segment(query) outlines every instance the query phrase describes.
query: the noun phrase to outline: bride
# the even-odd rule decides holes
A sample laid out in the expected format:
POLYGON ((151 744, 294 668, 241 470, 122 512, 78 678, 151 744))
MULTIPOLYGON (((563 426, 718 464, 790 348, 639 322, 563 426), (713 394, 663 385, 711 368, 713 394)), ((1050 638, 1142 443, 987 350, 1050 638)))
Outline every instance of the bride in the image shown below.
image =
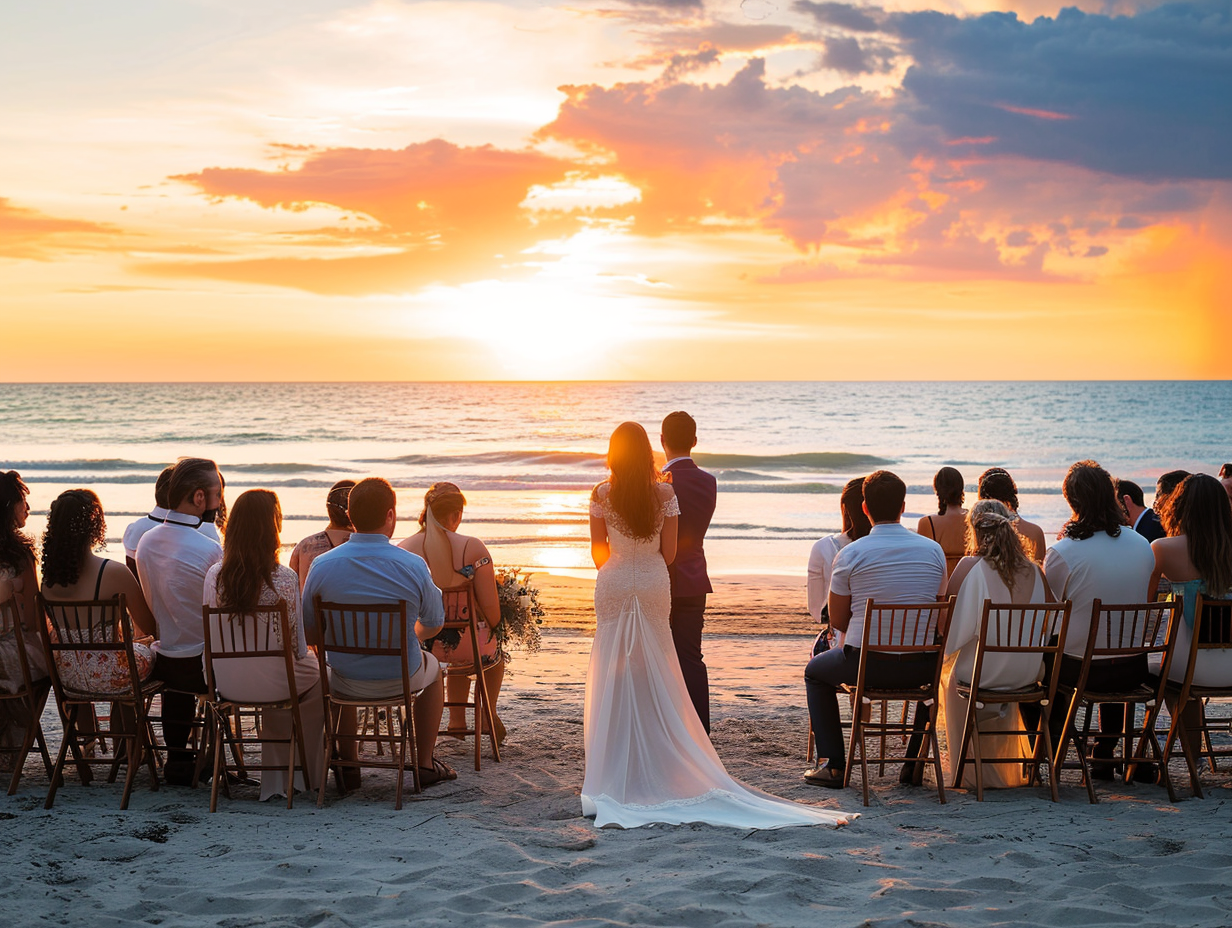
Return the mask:
POLYGON ((674 648, 669 624, 670 588, 666 564, 675 557, 679 507, 671 485, 660 481, 646 432, 638 423, 624 422, 611 435, 608 456, 610 478, 594 488, 590 505, 591 546, 598 573, 595 592, 596 633, 590 660, 585 697, 584 734, 586 765, 582 796, 583 814, 600 826, 635 827, 654 823, 677 824, 697 822, 742 828, 771 828, 815 824, 840 825, 857 816, 781 800, 745 786, 727 774, 691 704, 674 648))

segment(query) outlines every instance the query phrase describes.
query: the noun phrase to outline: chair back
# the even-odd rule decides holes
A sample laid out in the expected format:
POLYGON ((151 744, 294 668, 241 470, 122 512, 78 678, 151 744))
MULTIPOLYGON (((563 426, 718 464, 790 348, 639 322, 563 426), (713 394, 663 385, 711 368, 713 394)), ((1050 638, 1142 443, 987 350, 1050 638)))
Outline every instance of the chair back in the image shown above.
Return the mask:
POLYGON ((1172 626, 1179 604, 1172 601, 1158 601, 1149 603, 1105 604, 1098 598, 1093 601, 1086 655, 1090 659, 1097 659, 1155 654, 1166 655, 1171 640, 1172 626))
POLYGON ((134 635, 132 621, 127 609, 125 594, 120 593, 107 600, 52 601, 46 599, 41 592, 37 596, 38 610, 45 620, 40 629, 43 639, 50 674, 58 693, 62 689, 56 658, 60 654, 71 652, 123 652, 126 656, 134 695, 142 693, 142 683, 133 651, 134 635))
MULTIPOLYGON (((1184 682, 1186 694, 1193 683, 1193 679, 1199 653, 1207 651, 1232 649, 1232 600, 1211 599, 1199 593, 1196 597, 1194 612, 1194 626, 1190 653, 1182 658, 1187 661, 1184 682)), ((1224 683, 1224 688, 1232 689, 1232 679, 1224 683)), ((1205 686, 1203 690, 1215 688, 1205 686)))
POLYGON ((1004 660, 1015 660, 1015 672, 1018 668, 1016 658, 1022 658, 1022 686, 1028 686, 1039 681, 1043 666, 1049 658, 1054 671, 1044 683, 1050 703, 1055 693, 1056 679, 1072 604, 1069 600, 1059 603, 994 603, 986 598, 983 605, 979 635, 977 639, 972 678, 973 687, 980 688, 982 675, 988 655, 1005 655, 1004 660))
POLYGON ((955 599, 952 594, 947 599, 928 603, 878 604, 872 598, 867 601, 861 649, 897 653, 943 653, 944 635, 941 630, 948 626, 955 599))
POLYGON ((287 602, 281 598, 274 605, 262 605, 248 613, 235 613, 232 609, 203 606, 204 650, 204 665, 208 692, 212 698, 229 699, 228 694, 220 692, 217 686, 217 671, 220 665, 226 669, 228 675, 242 673, 251 677, 271 678, 280 670, 285 671, 288 691, 287 699, 298 702, 294 665, 295 649, 290 627, 287 602), (245 662, 242 666, 232 662, 245 662))
POLYGON ((474 586, 472 581, 452 587, 441 589, 445 619, 441 630, 455 630, 471 639, 472 653, 477 656, 480 652, 478 632, 478 614, 475 607, 474 586))
POLYGON ((410 640, 414 634, 413 627, 408 628, 405 601, 386 603, 343 603, 324 601, 318 593, 314 598, 317 644, 322 676, 323 692, 328 693, 329 689, 325 668, 325 655, 330 654, 399 658, 405 693, 410 694, 410 675, 407 664, 410 640))
POLYGON ((20 619, 20 612, 15 595, 0 603, 0 640, 13 637, 16 643, 15 650, 18 661, 18 668, 21 675, 22 687, 15 693, 11 694, 0 692, 0 699, 12 697, 23 697, 32 689, 32 677, 30 661, 27 652, 25 636, 20 619))

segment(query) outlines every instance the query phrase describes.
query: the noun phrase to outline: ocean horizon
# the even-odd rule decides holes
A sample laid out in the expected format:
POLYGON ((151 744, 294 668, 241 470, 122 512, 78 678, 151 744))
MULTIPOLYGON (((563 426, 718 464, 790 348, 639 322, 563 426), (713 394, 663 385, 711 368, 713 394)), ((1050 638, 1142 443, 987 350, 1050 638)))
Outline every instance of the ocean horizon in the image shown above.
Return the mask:
POLYGON ((386 476, 399 491, 400 535, 413 532, 425 488, 436 480, 453 480, 469 497, 464 531, 486 539, 499 563, 576 576, 590 575, 586 509, 589 488, 604 477, 607 435, 626 418, 643 423, 656 446, 659 421, 673 409, 686 409, 698 420, 697 462, 719 478, 719 503, 706 546, 715 573, 802 575, 813 540, 838 529, 837 494, 846 480, 881 467, 895 471, 908 483, 907 524, 935 509, 930 480, 940 465, 957 466, 972 491, 979 472, 990 466, 1006 466, 1019 483, 1022 514, 1054 534, 1069 513, 1059 490, 1064 470, 1075 460, 1094 457, 1115 475, 1139 481, 1149 497, 1158 474, 1174 469, 1214 472, 1232 456, 1232 384, 1227 381, 980 381, 768 382, 485 381, 477 382, 100 383, 8 384, 0 394, 0 468, 18 470, 32 487, 32 531, 39 534, 48 504, 63 488, 89 486, 103 498, 112 555, 125 525, 151 507, 153 482, 161 468, 183 454, 212 457, 226 476, 228 500, 255 485, 274 489, 283 501, 287 545, 324 525, 324 490, 341 477, 386 476))

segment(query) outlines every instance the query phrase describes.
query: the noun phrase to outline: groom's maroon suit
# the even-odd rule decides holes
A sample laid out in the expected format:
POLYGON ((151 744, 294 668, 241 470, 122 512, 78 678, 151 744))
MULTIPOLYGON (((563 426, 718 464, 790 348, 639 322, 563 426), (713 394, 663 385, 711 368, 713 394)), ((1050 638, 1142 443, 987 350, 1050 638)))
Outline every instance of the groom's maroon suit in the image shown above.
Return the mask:
POLYGON ((678 524, 677 554, 669 569, 671 584, 671 629, 682 672, 691 700, 706 731, 710 730, 708 675, 702 652, 701 641, 707 593, 712 592, 702 543, 716 506, 717 490, 715 477, 699 468, 689 457, 676 460, 664 469, 670 474, 681 512, 678 524))

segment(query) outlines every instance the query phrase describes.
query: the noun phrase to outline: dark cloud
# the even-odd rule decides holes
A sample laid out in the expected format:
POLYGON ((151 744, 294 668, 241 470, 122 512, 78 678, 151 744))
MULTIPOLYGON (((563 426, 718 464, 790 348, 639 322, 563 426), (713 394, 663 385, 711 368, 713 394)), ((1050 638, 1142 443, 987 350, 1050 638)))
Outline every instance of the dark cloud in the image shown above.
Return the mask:
POLYGON ((897 37, 914 61, 902 85, 915 102, 914 119, 940 128, 949 138, 992 137, 986 152, 1073 163, 1100 172, 1151 179, 1232 179, 1232 0, 1172 3, 1132 16, 1091 15, 1072 8, 1027 24, 1008 12, 963 18, 936 12, 889 14, 881 28, 897 37))
POLYGON ((1108 248, 1104 246, 1090 246, 1085 253, 1083 257, 1091 258, 1100 257, 1108 253, 1108 248))
POLYGON ((848 74, 860 74, 885 72, 892 67, 896 52, 887 45, 872 41, 863 42, 851 36, 833 36, 825 39, 825 50, 820 59, 820 66, 848 74))
POLYGON ((800 0, 793 5, 796 10, 809 14, 822 25, 834 26, 854 32, 876 32, 881 30, 881 23, 884 19, 884 12, 878 7, 856 6, 851 4, 832 2, 819 3, 808 0, 800 0))

